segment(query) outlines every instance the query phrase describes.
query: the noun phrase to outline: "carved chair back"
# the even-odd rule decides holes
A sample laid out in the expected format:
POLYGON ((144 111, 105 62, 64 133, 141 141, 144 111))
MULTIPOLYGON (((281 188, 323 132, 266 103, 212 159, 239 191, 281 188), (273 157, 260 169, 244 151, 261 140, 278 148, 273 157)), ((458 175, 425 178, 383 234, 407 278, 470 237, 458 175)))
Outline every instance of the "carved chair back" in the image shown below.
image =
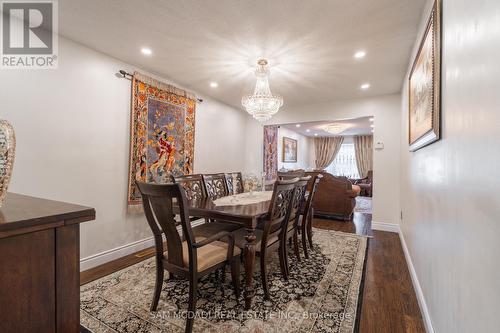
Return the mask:
POLYGON ((268 214, 267 214, 263 230, 261 246, 263 251, 267 245, 268 241, 274 238, 279 239, 283 227, 287 222, 289 218, 295 195, 295 185, 299 179, 297 178, 289 180, 279 180, 275 182, 271 201, 268 214))
POLYGON ((166 235, 167 252, 167 256, 166 260, 169 264, 178 268, 178 269, 185 270, 183 262, 183 249, 182 244, 183 238, 180 234, 176 226, 175 214, 173 208, 175 203, 179 208, 179 214, 184 238, 189 246, 187 246, 190 266, 197 267, 197 256, 196 249, 192 245, 195 241, 191 226, 189 219, 189 212, 185 192, 182 186, 178 183, 170 184, 157 184, 137 182, 138 187, 142 195, 143 206, 147 221, 153 233, 155 242, 157 260, 165 259, 164 254, 162 233, 166 235))
POLYGON ((241 172, 233 172, 231 173, 227 173, 226 175, 226 179, 228 190, 229 195, 237 194, 245 192, 244 191, 243 180, 241 172))
POLYGON ((296 188, 295 195, 290 215, 289 221, 290 223, 294 222, 298 222, 299 216, 301 211, 303 211, 305 205, 305 201, 308 184, 311 179, 311 176, 310 176, 300 178, 295 185, 296 188))
POLYGON ((314 176, 314 178, 309 183, 308 188, 310 189, 309 194, 309 195, 306 202, 305 201, 305 206, 303 211, 304 213, 304 220, 311 212, 311 210, 316 191, 319 183, 323 177, 323 175, 319 173, 314 176))
POLYGON ((198 200, 206 198, 207 196, 206 190, 204 185, 203 178, 201 174, 196 174, 192 175, 189 175, 173 177, 174 182, 177 183, 184 189, 187 200, 198 200))
POLYGON ((229 195, 226 179, 225 173, 220 173, 218 174, 211 174, 203 175, 203 180, 205 188, 207 195, 210 199, 215 200, 225 196, 229 195))

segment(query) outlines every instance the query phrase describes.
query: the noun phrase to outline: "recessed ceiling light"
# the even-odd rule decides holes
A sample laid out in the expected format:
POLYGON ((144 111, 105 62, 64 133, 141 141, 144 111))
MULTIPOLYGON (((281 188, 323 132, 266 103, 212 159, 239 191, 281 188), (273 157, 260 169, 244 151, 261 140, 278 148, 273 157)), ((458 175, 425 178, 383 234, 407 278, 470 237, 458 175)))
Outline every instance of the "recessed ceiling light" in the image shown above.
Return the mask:
POLYGON ((374 118, 372 117, 373 118, 369 118, 370 123, 371 122, 374 122, 374 118))
POLYGON ((219 87, 218 86, 218 83, 216 82, 210 82, 210 87, 215 88, 219 87))
POLYGON ((314 136, 318 136, 318 133, 315 133, 314 136))
POLYGON ((310 129, 306 129, 306 132, 310 132, 310 129))
POLYGON ((144 55, 150 55, 152 54, 152 50, 148 48, 142 48, 141 51, 144 55))
POLYGON ((294 125, 298 128, 300 128, 302 126, 299 124, 294 125))
POLYGON ((370 84, 369 83, 365 83, 360 86, 360 87, 362 90, 366 90, 370 88, 370 84))
POLYGON ((359 59, 361 59, 365 57, 366 56, 366 52, 362 50, 359 51, 358 51, 354 54, 354 58, 359 59))
POLYGON ((371 124, 370 127, 373 128, 374 128, 374 124, 371 124))

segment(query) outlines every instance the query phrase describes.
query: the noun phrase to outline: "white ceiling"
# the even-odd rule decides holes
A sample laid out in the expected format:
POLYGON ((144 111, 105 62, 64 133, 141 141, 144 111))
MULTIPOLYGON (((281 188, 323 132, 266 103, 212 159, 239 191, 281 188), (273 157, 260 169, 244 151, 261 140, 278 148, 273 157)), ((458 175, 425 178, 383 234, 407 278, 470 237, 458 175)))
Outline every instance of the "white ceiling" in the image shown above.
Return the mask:
POLYGON ((128 0, 59 0, 59 30, 62 35, 102 52, 170 79, 185 87, 213 97, 233 106, 240 107, 241 96, 253 91, 255 61, 262 56, 269 59, 271 67, 270 85, 273 93, 283 95, 285 106, 325 102, 334 100, 393 93, 400 90, 425 0, 255 0, 251 1, 235 0, 150 0, 146 1, 128 0), (360 48, 368 52, 364 60, 355 60, 352 55, 360 48), (149 57, 140 54, 141 47, 150 47, 154 53, 149 57), (372 88, 362 92, 358 86, 368 81, 372 88), (217 81, 220 87, 213 89, 208 86, 211 81, 217 81))
POLYGON ((326 131, 321 128, 328 124, 348 124, 349 126, 346 130, 337 135, 338 136, 368 135, 372 134, 371 129, 372 131, 371 125, 375 123, 370 121, 370 117, 359 117, 361 118, 326 121, 299 123, 287 124, 279 125, 300 134, 305 136, 314 137, 317 133, 319 137, 324 136, 336 136, 326 131), (298 124, 301 127, 297 127, 298 124))

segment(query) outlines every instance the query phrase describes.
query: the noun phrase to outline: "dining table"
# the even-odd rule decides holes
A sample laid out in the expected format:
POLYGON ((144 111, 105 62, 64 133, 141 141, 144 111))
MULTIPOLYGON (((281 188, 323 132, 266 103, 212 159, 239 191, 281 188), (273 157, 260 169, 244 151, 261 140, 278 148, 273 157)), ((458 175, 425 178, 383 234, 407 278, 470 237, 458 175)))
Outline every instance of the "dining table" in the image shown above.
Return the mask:
POLYGON ((188 200, 189 214, 196 217, 234 223, 241 225, 246 230, 244 254, 245 278, 245 288, 244 292, 245 308, 247 311, 251 308, 255 290, 253 284, 253 278, 255 258, 255 240, 256 242, 255 230, 259 221, 267 215, 270 206, 272 191, 264 191, 251 193, 247 192, 215 200, 209 198, 205 198, 193 200, 188 200), (223 204, 217 204, 222 200, 226 199, 223 204))

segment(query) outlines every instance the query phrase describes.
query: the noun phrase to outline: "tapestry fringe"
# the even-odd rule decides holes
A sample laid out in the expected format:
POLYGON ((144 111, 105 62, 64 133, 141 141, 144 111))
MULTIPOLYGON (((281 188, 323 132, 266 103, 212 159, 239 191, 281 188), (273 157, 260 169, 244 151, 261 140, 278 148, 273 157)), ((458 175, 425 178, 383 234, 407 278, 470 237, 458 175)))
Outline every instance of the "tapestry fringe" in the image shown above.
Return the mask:
POLYGON ((136 80, 140 81, 149 85, 176 95, 188 98, 189 99, 196 100, 196 96, 194 93, 187 91, 166 83, 157 80, 139 72, 135 71, 133 76, 136 80))
POLYGON ((140 214, 144 213, 143 205, 142 204, 138 204, 132 205, 133 204, 128 204, 127 209, 127 213, 130 214, 140 214))

